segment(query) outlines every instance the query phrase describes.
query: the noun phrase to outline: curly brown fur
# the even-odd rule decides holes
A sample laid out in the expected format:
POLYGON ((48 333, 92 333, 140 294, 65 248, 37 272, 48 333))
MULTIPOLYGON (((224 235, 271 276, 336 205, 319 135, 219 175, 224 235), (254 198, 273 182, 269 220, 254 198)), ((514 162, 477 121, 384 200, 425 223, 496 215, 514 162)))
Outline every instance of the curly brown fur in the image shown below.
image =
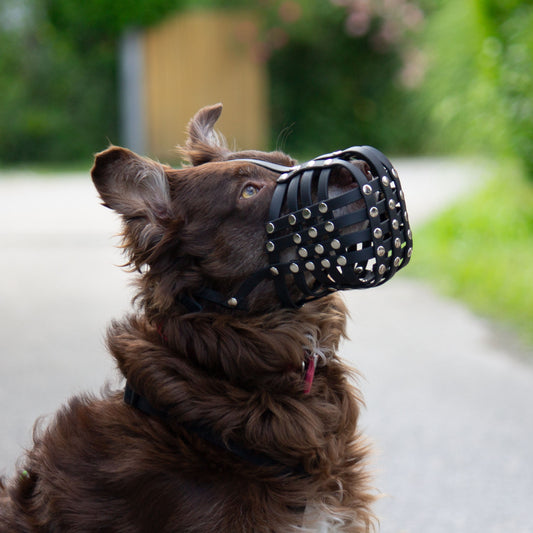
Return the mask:
MULTIPOLYGON (((356 426, 362 401, 350 382, 351 374, 335 353, 345 332, 346 308, 335 294, 296 309, 280 309, 271 282, 261 282, 251 295, 249 312, 228 311, 207 305, 203 312, 189 313, 176 299, 205 286, 228 293, 265 262, 261 237, 275 178, 269 171, 230 160, 239 157, 214 140, 213 127, 222 107, 215 106, 201 110, 189 125, 189 140, 184 150, 193 166, 176 171, 114 146, 98 155, 91 175, 105 204, 123 215, 123 243, 131 266, 140 270, 137 313, 111 324, 106 342, 124 378, 157 409, 167 413, 167 417, 150 416, 124 403, 121 392, 108 392, 101 398, 81 396, 72 399, 46 428, 34 432, 34 445, 23 461, 23 472, 9 482, 0 483, 0 532, 198 532, 245 533, 313 531, 367 532, 373 524, 370 506, 374 498, 366 471, 367 447, 356 426), (269 457, 273 462, 260 466, 212 444, 188 428, 199 421, 223 439, 269 457), (322 353, 311 392, 305 395, 301 367, 307 353, 322 353), (247 182, 262 187, 253 204, 240 201, 239 192, 247 182)), ((289 163, 287 156, 278 153, 260 154, 260 158, 289 163)))

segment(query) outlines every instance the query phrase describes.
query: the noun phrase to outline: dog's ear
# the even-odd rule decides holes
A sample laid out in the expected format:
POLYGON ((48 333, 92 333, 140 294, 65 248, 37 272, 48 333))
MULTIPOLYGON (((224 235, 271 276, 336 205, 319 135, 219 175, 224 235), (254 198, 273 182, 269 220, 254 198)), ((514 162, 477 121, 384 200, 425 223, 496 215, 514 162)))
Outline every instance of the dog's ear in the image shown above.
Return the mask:
POLYGON ((105 206, 111 208, 122 216, 125 226, 125 244, 146 250, 151 248, 161 239, 165 222, 171 217, 170 187, 164 167, 159 163, 139 156, 129 150, 113 146, 97 154, 91 173, 93 181, 105 206))
POLYGON ((198 111, 189 123, 187 131, 188 137, 184 148, 180 149, 183 156, 195 166, 212 161, 223 160, 229 152, 223 137, 220 133, 214 130, 214 126, 221 114, 223 105, 220 103, 214 105, 205 107, 198 111))

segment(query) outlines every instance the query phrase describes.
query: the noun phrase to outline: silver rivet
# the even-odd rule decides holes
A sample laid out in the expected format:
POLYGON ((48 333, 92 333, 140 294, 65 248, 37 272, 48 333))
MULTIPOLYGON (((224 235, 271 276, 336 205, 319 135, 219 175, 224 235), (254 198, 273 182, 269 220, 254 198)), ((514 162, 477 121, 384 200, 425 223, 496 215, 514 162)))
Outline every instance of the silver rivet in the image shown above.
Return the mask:
POLYGON ((383 233, 381 229, 380 228, 376 228, 375 230, 374 228, 373 234, 374 238, 379 239, 382 237, 383 233))
POLYGON ((396 238, 394 242, 394 246, 397 248, 400 248, 401 246, 401 242, 400 238, 396 238))
POLYGON ((310 227, 308 231, 308 235, 312 238, 313 238, 317 237, 318 233, 317 229, 314 227, 310 227))
POLYGON ((363 268, 361 266, 355 265, 354 266, 354 272, 359 275, 363 273, 363 268))
POLYGON ((319 255, 323 254, 325 250, 323 245, 321 244, 317 244, 314 249, 317 254, 319 255))
POLYGON ((395 258, 394 262, 394 266, 397 267, 400 265, 401 260, 398 256, 397 258, 395 258))
POLYGON ((339 256, 337 259, 337 264, 341 266, 346 266, 347 262, 347 260, 345 256, 339 256))
POLYGON ((378 208, 374 206, 370 208, 369 212, 370 216, 374 218, 374 217, 378 216, 379 212, 378 208))
POLYGON ((409 229, 407 233, 409 239, 412 239, 412 233, 410 229, 409 229))
POLYGON ((399 221, 397 219, 393 219, 392 224, 392 226, 394 230, 398 230, 399 228, 399 221))
POLYGON ((387 176, 383 176, 381 180, 383 185, 386 186, 388 186, 390 183, 390 181, 388 177, 387 176))
POLYGON ((377 249, 377 255, 381 257, 383 257, 385 255, 386 251, 384 247, 383 246, 379 246, 377 249))
POLYGON ((302 215, 304 219, 307 219, 311 218, 312 214, 310 209, 308 208, 304 208, 302 212, 302 215))
POLYGON ((326 269, 329 269, 331 266, 331 264, 329 260, 327 259, 323 259, 321 262, 322 267, 326 269))
POLYGON ((324 225, 326 231, 331 233, 332 232, 334 231, 335 227, 334 223, 330 221, 328 221, 327 223, 326 221, 325 227, 324 225))
POLYGON ((318 207, 320 213, 324 214, 327 213, 328 209, 327 203, 321 202, 318 207))
POLYGON ((338 250, 341 246, 341 244, 339 240, 337 239, 333 239, 330 244, 332 249, 338 250))
POLYGON ((228 305, 232 307, 236 307, 238 304, 238 300, 236 298, 232 297, 227 302, 228 305))
POLYGON ((266 248, 268 252, 273 252, 275 249, 275 245, 272 241, 268 241, 266 244, 266 248))
POLYGON ((293 235, 293 240, 295 244, 300 244, 302 242, 302 238, 300 234, 297 233, 293 235))
POLYGON ((400 190, 399 195, 402 200, 406 199, 405 198, 405 196, 403 190, 400 190))
POLYGON ((386 270, 386 266, 382 264, 382 265, 379 266, 378 271, 380 275, 381 275, 385 274, 386 270))
POLYGON ((396 179, 400 176, 399 175, 396 169, 397 168, 392 167, 391 172, 392 176, 396 179))
POLYGON ((309 261, 310 262, 305 263, 305 268, 310 271, 314 271, 315 270, 315 266, 313 262, 309 261))
POLYGON ((290 214, 288 217, 288 221, 290 225, 295 225, 297 221, 296 216, 294 214, 290 214))
POLYGON ((300 248, 298 251, 298 255, 299 253, 300 257, 305 258, 308 256, 308 252, 305 248, 300 248))
POLYGON ((290 271, 295 274, 299 272, 299 268, 298 264, 294 263, 291 263, 289 267, 290 271))
POLYGON ((277 276, 279 275, 279 271, 276 267, 272 266, 271 268, 270 266, 270 272, 273 276, 277 276))
POLYGON ((408 257, 411 257, 412 253, 412 248, 409 248, 407 254, 408 257))
POLYGON ((390 199, 388 203, 390 209, 393 210, 396 208, 396 202, 392 199, 390 199))
POLYGON ((372 187, 370 185, 366 184, 365 184, 362 189, 363 193, 366 195, 370 195, 372 192, 372 187))
POLYGON ((275 227, 273 223, 269 222, 266 226, 266 229, 267 233, 271 234, 272 233, 275 231, 275 227))

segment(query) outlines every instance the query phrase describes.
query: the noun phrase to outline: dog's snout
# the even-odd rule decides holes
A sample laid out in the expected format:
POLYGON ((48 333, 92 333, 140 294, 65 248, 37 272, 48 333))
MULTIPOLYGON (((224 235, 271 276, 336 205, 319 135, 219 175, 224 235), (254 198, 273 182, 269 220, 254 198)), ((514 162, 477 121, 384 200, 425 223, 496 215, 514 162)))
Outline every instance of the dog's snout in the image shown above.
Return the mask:
POLYGON ((357 167, 365 174, 366 178, 370 181, 373 177, 370 166, 369 165, 366 161, 358 160, 352 160, 351 163, 357 167))
MULTIPOLYGON (((342 166, 338 166, 333 169, 330 180, 330 184, 335 187, 344 190, 352 188, 358 184, 351 172, 346 168, 342 166)), ((373 176, 369 165, 365 161, 357 160, 352 160, 351 163, 362 171, 369 182, 373 176)))

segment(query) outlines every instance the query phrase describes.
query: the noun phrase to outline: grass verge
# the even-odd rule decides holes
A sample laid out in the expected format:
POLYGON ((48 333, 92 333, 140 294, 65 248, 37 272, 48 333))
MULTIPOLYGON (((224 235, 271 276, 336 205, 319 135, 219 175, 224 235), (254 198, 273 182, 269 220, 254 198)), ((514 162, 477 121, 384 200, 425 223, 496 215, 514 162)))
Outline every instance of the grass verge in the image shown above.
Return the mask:
POLYGON ((533 185, 525 180, 515 165, 505 164, 499 171, 483 188, 471 197, 462 200, 425 225, 415 233, 415 250, 409 270, 415 275, 429 280, 443 293, 463 300, 476 312, 513 328, 529 346, 533 346, 533 185))

